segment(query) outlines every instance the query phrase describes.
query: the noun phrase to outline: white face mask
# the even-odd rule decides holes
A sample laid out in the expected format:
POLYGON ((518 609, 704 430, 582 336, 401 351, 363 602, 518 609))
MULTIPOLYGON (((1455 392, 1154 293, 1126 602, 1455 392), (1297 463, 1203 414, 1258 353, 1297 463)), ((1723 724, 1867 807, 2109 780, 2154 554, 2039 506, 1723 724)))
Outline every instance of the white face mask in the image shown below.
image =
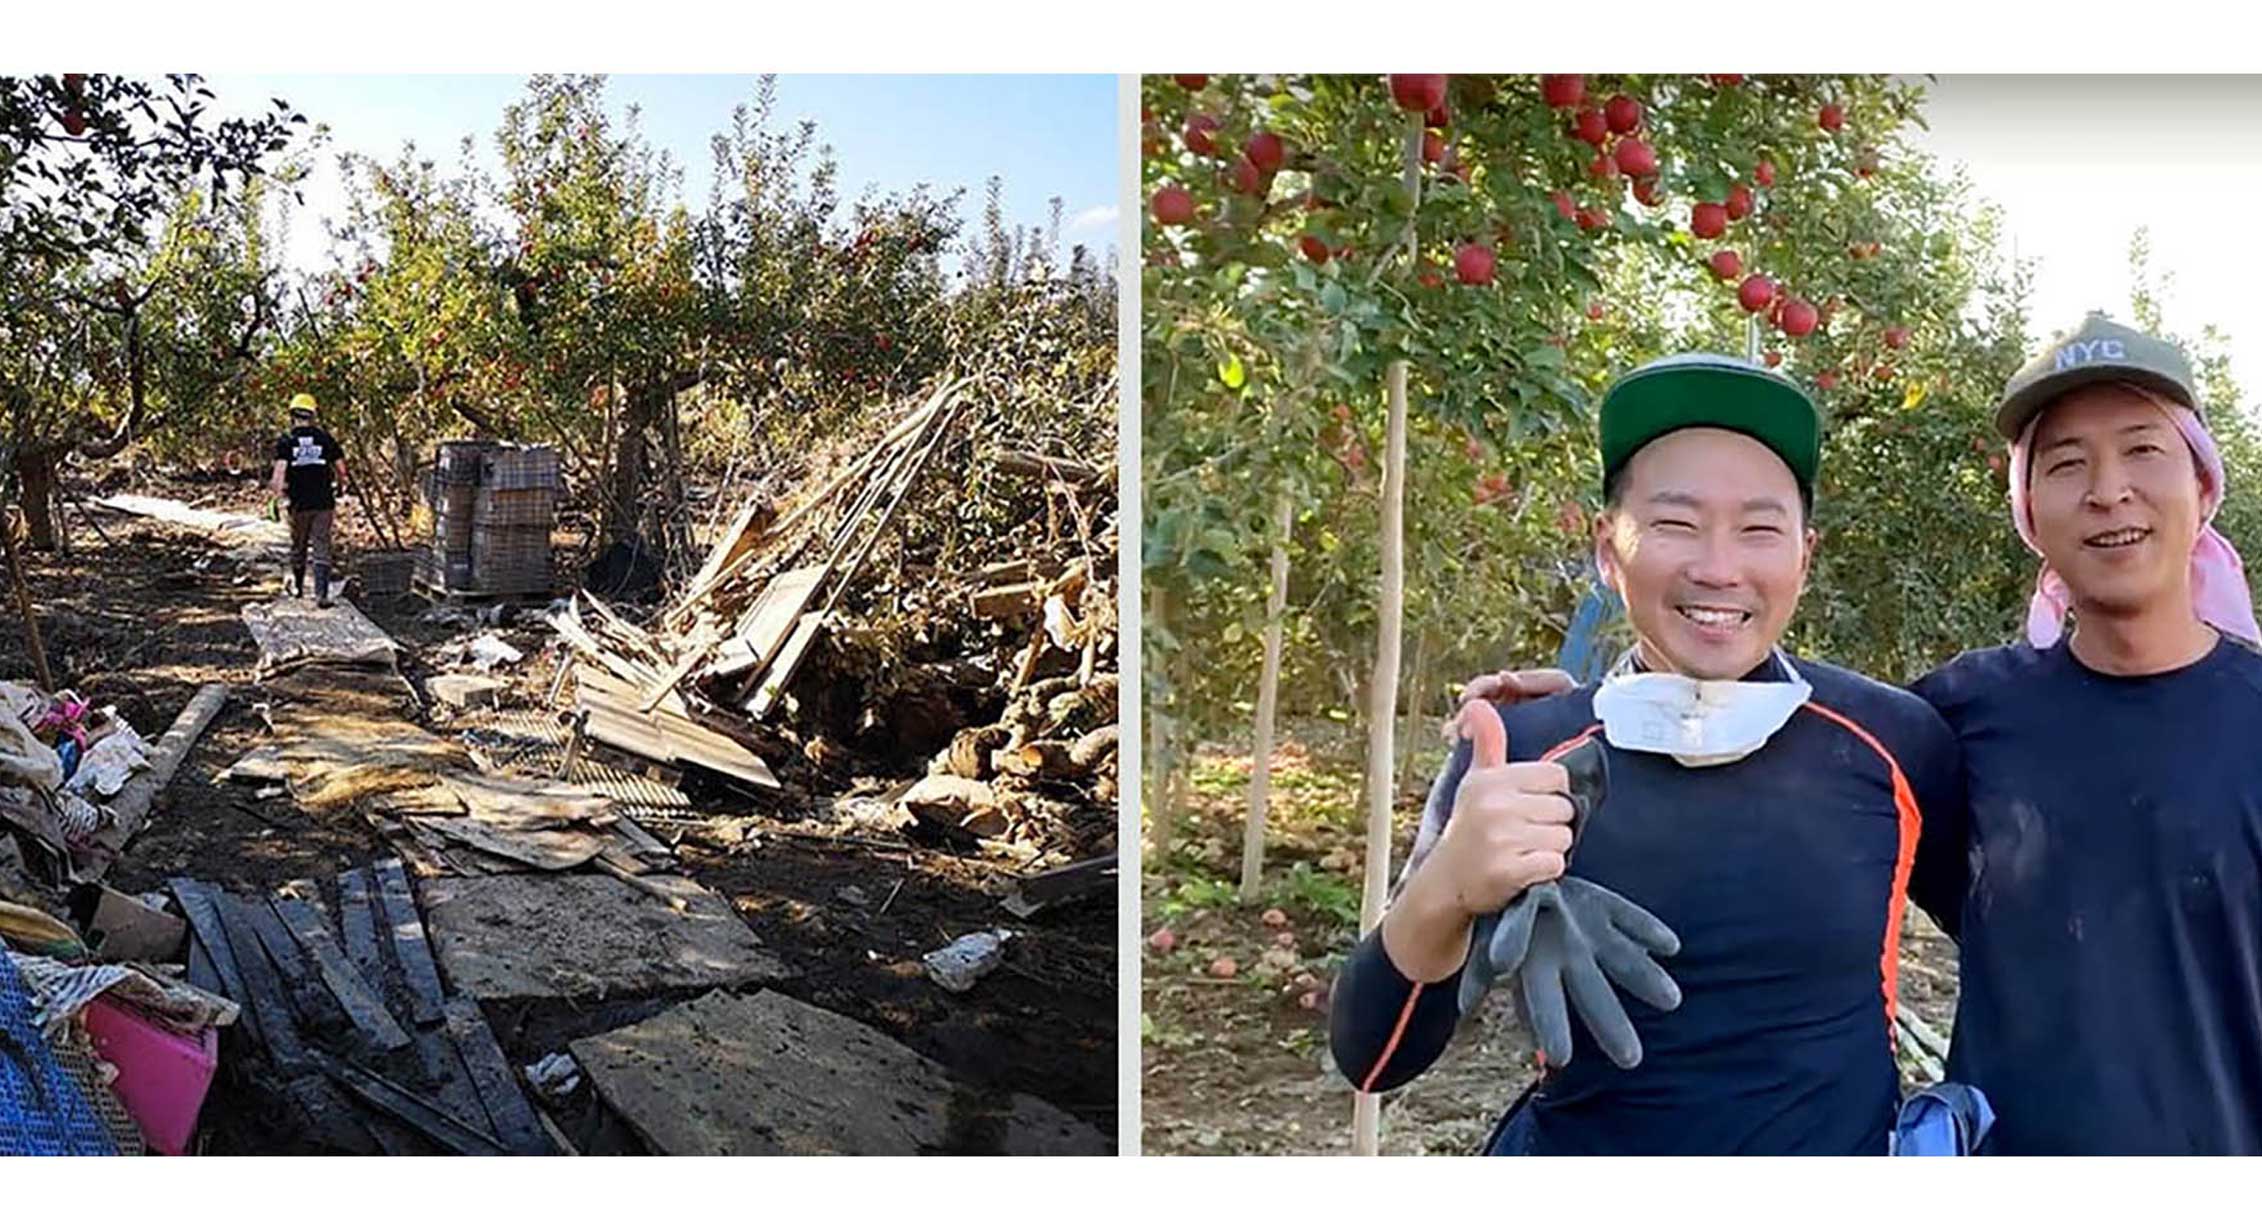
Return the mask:
POLYGON ((1605 740, 1614 748, 1669 755, 1686 767, 1707 767, 1738 761, 1760 748, 1811 696, 1811 686, 1801 678, 1779 649, 1774 654, 1788 681, 1700 680, 1676 673, 1635 670, 1630 650, 1610 672, 1592 700, 1594 715, 1603 723, 1605 740))

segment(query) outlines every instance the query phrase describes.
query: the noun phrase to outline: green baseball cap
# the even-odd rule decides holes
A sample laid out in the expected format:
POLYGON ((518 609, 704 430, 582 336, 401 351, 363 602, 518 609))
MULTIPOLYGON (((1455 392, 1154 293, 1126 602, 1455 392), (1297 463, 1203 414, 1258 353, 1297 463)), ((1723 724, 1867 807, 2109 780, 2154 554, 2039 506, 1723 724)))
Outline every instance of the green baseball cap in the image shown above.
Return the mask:
POLYGON ((2100 311, 2093 311, 2076 327, 2061 333, 2038 355, 2009 379, 1994 418, 1999 434, 2014 442, 2032 419, 2050 403, 2081 386, 2107 381, 2135 383, 2198 410, 2193 373, 2187 357, 2173 344, 2116 323, 2100 311))
POLYGON ((1790 469, 1804 495, 1811 499, 1820 457, 1820 417, 1812 401, 1795 383, 1765 367, 1737 358, 1707 353, 1686 353, 1653 360, 1619 377, 1605 393, 1598 413, 1605 489, 1625 463, 1645 445, 1671 432, 1688 427, 1715 427, 1748 435, 1776 453, 1790 469))

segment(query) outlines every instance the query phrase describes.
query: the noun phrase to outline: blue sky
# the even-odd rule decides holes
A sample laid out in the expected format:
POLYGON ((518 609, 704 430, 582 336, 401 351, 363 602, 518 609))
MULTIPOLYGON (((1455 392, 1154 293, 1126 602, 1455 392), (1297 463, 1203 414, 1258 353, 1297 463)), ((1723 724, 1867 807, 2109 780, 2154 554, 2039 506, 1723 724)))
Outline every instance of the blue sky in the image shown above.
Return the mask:
MULTIPOLYGON (((1009 224, 1043 225, 1051 196, 1064 199, 1063 247, 1080 241, 1103 255, 1116 238, 1117 192, 1116 79, 1108 76, 962 75, 784 75, 778 79, 773 128, 812 118, 838 158, 842 198, 851 200, 868 184, 899 191, 925 181, 940 194, 955 186, 967 189, 962 208, 967 223, 978 221, 986 179, 1003 176, 1009 224)), ((254 110, 276 96, 331 130, 332 144, 305 192, 308 213, 336 215, 342 207, 334 154, 348 150, 389 159, 408 141, 443 165, 452 165, 464 136, 478 139, 478 157, 493 166, 492 135, 506 106, 521 94, 522 76, 310 75, 297 76, 213 74, 207 79, 225 113, 254 110)), ((710 173, 709 139, 727 128, 732 107, 752 99, 759 79, 749 75, 619 75, 608 79, 607 95, 618 113, 636 104, 645 139, 669 152, 684 174, 684 200, 695 209, 705 202, 710 173)), ((320 228, 310 216, 293 226, 291 262, 305 268, 320 265, 325 247, 320 228)))

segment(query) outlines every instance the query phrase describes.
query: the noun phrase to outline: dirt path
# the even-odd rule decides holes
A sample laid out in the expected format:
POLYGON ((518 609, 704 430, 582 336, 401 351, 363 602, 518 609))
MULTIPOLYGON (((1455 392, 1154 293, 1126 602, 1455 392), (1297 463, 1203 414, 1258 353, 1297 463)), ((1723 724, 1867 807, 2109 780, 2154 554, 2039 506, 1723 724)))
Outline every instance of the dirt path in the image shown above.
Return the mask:
MULTIPOLYGON (((1000 910, 988 889, 994 866, 929 850, 879 850, 792 837, 795 815, 741 811, 753 823, 775 825, 781 833, 726 853, 683 845, 686 872, 726 897, 766 944, 804 974, 781 991, 865 1022, 948 1067, 963 1083, 1035 1094, 1115 1137, 1117 972, 1113 894, 1016 922, 1000 910), (1005 966, 962 997, 926 980, 917 957, 966 932, 1000 925, 1020 931, 1005 966)), ((256 650, 238 614, 242 604, 275 596, 281 580, 271 567, 237 563, 201 534, 150 520, 102 515, 107 544, 79 526, 73 558, 30 557, 27 574, 55 678, 98 705, 110 703, 153 740, 203 682, 229 682, 231 698, 166 791, 151 821, 110 874, 109 884, 127 892, 153 891, 178 874, 262 894, 294 879, 326 877, 393 853, 368 823, 353 815, 317 820, 283 794, 264 799, 212 777, 268 736, 257 714, 256 650)), ((306 1141, 277 1135, 254 1100, 223 1077, 206 1109, 207 1151, 238 1154, 304 1150, 306 1141)), ((367 612, 415 654, 460 631, 420 621, 421 602, 367 612)), ((256 514, 261 497, 253 487, 213 485, 146 491, 256 514)), ((33 676, 12 610, 0 635, 0 678, 33 676)), ((350 575, 356 525, 341 534, 342 571, 350 575)), ((547 634, 514 630, 505 636, 530 649, 547 634)), ((522 693, 542 687, 531 653, 522 693)), ((414 680, 429 671, 413 659, 403 669, 414 680)), ((521 1064, 543 1055, 512 1052, 521 1064)))

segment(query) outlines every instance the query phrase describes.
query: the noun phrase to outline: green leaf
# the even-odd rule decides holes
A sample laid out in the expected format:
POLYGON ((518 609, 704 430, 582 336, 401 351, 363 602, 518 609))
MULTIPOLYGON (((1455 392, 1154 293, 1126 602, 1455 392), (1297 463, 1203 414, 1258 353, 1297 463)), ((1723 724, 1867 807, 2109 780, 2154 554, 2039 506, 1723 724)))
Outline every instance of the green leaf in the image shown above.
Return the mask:
POLYGON ((1228 388, 1238 391, 1246 384, 1246 372, 1238 356, 1229 353, 1216 364, 1218 377, 1228 388))

